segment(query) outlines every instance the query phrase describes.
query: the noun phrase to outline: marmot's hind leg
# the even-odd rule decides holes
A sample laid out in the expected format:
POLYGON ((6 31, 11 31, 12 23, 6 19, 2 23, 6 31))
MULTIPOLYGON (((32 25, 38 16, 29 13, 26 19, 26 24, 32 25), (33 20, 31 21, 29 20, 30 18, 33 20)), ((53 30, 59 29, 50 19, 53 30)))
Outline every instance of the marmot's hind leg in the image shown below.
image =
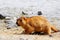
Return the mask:
POLYGON ((51 27, 48 27, 47 30, 47 34, 51 37, 52 37, 51 32, 51 27))
POLYGON ((51 35, 51 27, 48 27, 46 30, 48 35, 51 35))
POLYGON ((58 31, 53 25, 51 28, 54 32, 58 32, 58 31))

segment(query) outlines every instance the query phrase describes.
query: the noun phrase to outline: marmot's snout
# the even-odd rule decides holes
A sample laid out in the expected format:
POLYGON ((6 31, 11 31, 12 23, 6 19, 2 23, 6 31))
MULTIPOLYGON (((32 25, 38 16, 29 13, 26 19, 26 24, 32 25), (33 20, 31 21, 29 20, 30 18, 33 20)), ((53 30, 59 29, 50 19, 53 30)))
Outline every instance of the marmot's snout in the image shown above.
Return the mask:
POLYGON ((21 26, 17 23, 19 22, 16 22, 17 26, 21 26))

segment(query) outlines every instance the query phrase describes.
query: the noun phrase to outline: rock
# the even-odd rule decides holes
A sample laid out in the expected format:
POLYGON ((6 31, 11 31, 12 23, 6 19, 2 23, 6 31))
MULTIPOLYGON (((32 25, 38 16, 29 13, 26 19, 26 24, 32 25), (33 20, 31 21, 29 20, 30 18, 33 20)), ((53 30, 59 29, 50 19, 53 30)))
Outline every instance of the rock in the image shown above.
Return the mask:
POLYGON ((4 19, 9 20, 11 19, 11 17, 7 17, 4 19))
POLYGON ((42 15, 42 12, 40 11, 38 11, 38 15, 42 15))
POLYGON ((29 14, 25 13, 22 11, 23 16, 24 15, 28 15, 29 14))
POLYGON ((1 13, 0 15, 0 19, 5 19, 5 15, 4 17, 1 13))
POLYGON ((14 17, 6 17, 5 21, 4 22, 6 23, 6 27, 9 28, 17 27, 16 22, 16 18, 14 17))

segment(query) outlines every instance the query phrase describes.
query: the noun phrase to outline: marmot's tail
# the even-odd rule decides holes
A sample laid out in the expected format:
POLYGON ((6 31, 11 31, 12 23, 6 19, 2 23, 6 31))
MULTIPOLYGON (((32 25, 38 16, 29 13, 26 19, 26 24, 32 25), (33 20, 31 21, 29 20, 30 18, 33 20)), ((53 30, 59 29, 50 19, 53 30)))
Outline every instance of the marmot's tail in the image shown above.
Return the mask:
POLYGON ((58 32, 58 29, 56 27, 52 26, 51 28, 54 32, 58 32))

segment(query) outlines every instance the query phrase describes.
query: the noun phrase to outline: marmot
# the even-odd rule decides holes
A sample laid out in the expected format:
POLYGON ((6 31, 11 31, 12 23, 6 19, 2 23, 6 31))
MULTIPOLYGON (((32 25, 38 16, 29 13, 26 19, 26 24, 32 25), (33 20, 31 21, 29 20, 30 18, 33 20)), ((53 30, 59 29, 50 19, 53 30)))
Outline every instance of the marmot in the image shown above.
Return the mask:
POLYGON ((16 23, 18 26, 22 26, 25 30, 25 33, 28 34, 34 32, 43 32, 49 34, 47 35, 51 35, 52 30, 53 31, 55 32, 59 31, 55 28, 56 27, 50 24, 50 23, 45 17, 41 16, 34 16, 30 17, 22 17, 18 18, 16 23))

